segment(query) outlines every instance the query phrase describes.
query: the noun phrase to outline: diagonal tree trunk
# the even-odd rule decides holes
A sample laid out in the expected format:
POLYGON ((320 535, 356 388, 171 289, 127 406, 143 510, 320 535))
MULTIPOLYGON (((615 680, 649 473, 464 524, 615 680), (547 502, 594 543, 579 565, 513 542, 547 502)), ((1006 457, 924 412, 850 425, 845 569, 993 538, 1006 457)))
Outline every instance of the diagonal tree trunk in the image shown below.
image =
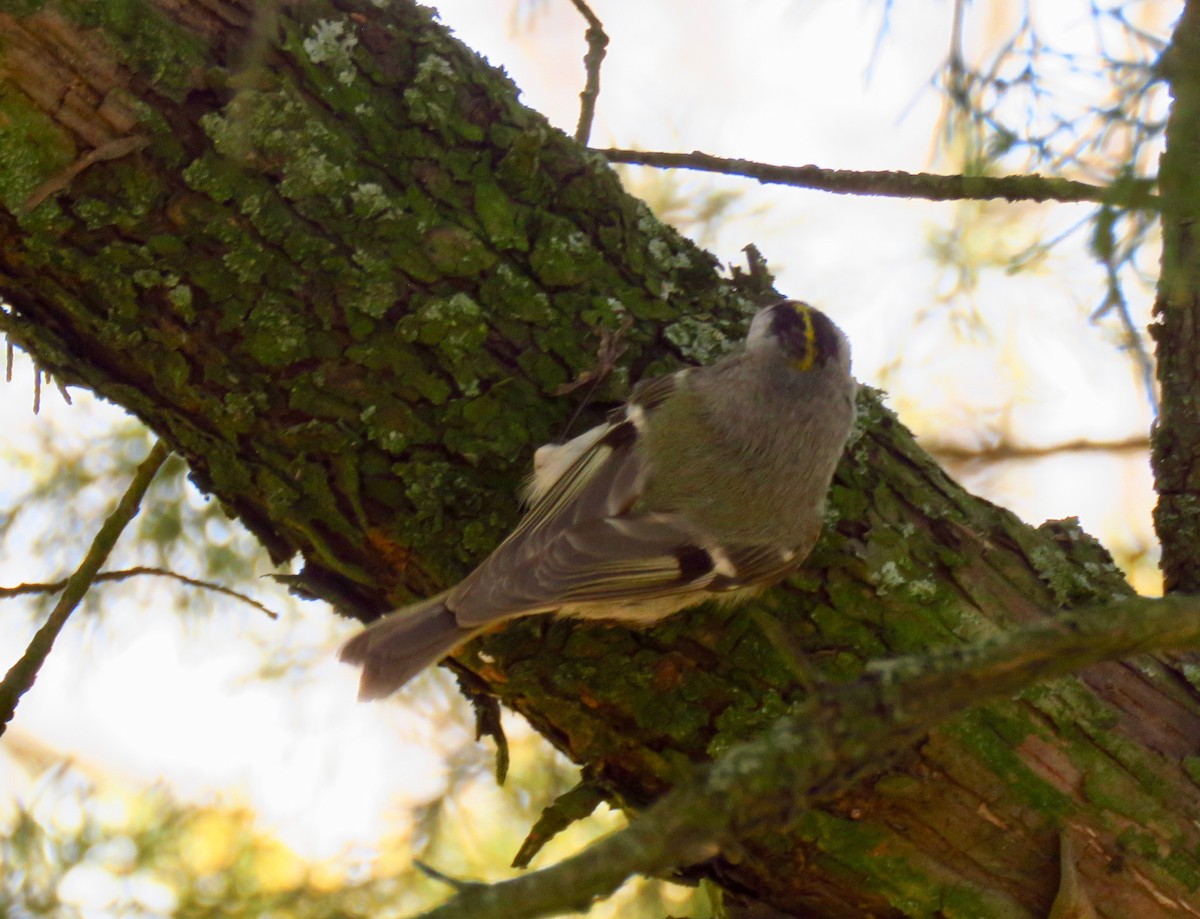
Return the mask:
MULTIPOLYGON (((553 393, 596 366, 599 335, 631 321, 607 395, 679 358, 705 363, 745 322, 750 292, 718 277, 714 262, 624 193, 607 165, 518 104, 516 89, 409 0, 276 5, 196 0, 82 3, 0 2, 0 131, 0 328, 63 382, 87 387, 132 411, 188 459, 194 479, 242 520, 279 560, 302 555, 305 587, 363 619, 460 577, 517 519, 512 495, 536 445, 557 435, 574 402, 553 393)), ((786 651, 800 648, 830 680, 855 676, 869 659, 985 637, 1056 610, 1130 594, 1105 551, 1069 521, 1032 528, 954 484, 870 394, 837 479, 827 534, 805 574, 760 603, 761 615, 702 608, 644 632, 528 619, 467 648, 457 665, 582 764, 613 799, 635 809, 676 783, 688 767, 765 728, 804 693, 786 651)), ((1189 668, 1149 657, 1093 669, 953 720, 850 794, 750 835, 743 846, 691 871, 716 878, 739 899, 789 915, 1045 916, 1058 884, 1059 837, 1072 837, 1082 882, 1103 917, 1200 913, 1200 792, 1196 757, 1200 706, 1189 668)))
POLYGON ((1169 49, 1159 65, 1172 87, 1173 103, 1167 127, 1168 147, 1161 158, 1159 182, 1163 206, 1163 257, 1155 307, 1159 322, 1151 328, 1157 341, 1158 378, 1162 391, 1162 409, 1154 434, 1153 455, 1158 501, 1155 512, 1156 527, 1162 547, 1162 564, 1166 591, 1200 593, 1200 419, 1197 415, 1197 399, 1200 395, 1200 244, 1195 231, 1200 214, 1200 60, 1200 4, 1187 2, 1169 49))

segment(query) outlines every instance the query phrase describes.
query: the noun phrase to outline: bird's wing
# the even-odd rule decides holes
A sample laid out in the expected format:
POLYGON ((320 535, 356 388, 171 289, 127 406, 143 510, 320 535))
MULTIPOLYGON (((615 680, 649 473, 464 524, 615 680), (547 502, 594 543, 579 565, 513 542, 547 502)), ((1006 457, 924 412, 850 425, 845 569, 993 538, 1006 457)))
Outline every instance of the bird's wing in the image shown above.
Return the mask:
POLYGON ((611 414, 606 424, 560 447, 577 453, 552 483, 542 485, 528 512, 497 551, 516 541, 529 539, 537 531, 626 513, 642 493, 648 471, 636 446, 642 429, 655 409, 677 390, 689 371, 685 371, 641 383, 625 405, 611 414), (586 445, 576 450, 573 445, 586 445))
POLYGON ((713 555, 701 547, 673 515, 653 514, 590 520, 540 531, 531 538, 506 543, 453 591, 447 601, 461 627, 468 628, 526 613, 552 610, 575 604, 613 602, 615 619, 622 602, 655 599, 694 593, 715 577, 713 555))
POLYGON ((681 520, 670 514, 631 515, 632 508, 643 492, 648 471, 637 447, 640 432, 655 409, 676 390, 687 371, 641 384, 623 409, 614 412, 606 425, 543 492, 507 539, 450 594, 447 603, 465 628, 523 613, 560 607, 566 603, 671 593, 714 567, 698 538, 681 520))
MULTIPOLYGON (((647 417, 672 393, 676 391, 686 371, 679 374, 670 375, 643 382, 636 387, 628 403, 620 409, 610 414, 607 421, 579 435, 566 443, 545 444, 535 452, 533 470, 522 490, 522 503, 531 508, 542 500, 578 459, 585 457, 585 468, 572 474, 585 481, 605 458, 603 444, 598 453, 586 454, 596 446, 598 440, 625 421, 635 421, 634 412, 639 408, 647 417)), ((556 502, 550 502, 542 509, 549 512, 556 502)))
POLYGON ((707 589, 716 592, 738 590, 750 587, 769 585, 792 573, 804 560, 797 548, 771 544, 748 544, 722 547, 723 556, 734 575, 715 579, 707 589))
POLYGON ((704 544, 675 514, 647 514, 595 522, 565 530, 526 574, 525 580, 539 585, 530 594, 555 595, 565 604, 665 598, 673 595, 692 596, 699 592, 718 594, 771 584, 794 570, 800 560, 797 552, 772 545, 728 547, 704 544))

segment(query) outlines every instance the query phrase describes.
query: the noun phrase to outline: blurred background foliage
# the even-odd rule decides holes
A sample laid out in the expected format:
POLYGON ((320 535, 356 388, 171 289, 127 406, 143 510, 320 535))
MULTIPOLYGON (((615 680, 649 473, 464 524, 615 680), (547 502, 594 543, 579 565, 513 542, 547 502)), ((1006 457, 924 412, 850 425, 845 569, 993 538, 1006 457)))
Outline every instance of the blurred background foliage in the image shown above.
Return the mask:
MULTIPOLYGON (((181 794, 165 782, 152 787, 21 729, 21 709, 0 750, 0 840, 0 914, 13 917, 404 916, 440 900, 447 890, 413 865, 419 860, 456 879, 500 879, 541 810, 578 781, 577 770, 514 717, 505 719, 513 762, 505 787, 495 786, 491 747, 476 742, 450 676, 438 670, 393 706, 396 721, 441 764, 437 781, 402 804, 379 802, 388 827, 375 845, 315 856, 289 844, 239 793, 181 794)), ((1082 270, 1063 249, 1086 252, 1090 303, 1062 321, 1099 324, 1110 347, 1128 359, 1129 383, 1152 409, 1155 399, 1146 327, 1157 267, 1157 226, 1147 212, 1089 205, 1065 208, 965 201, 952 206, 952 220, 926 223, 924 256, 933 266, 929 288, 910 293, 917 306, 901 318, 875 366, 858 374, 892 391, 893 404, 936 456, 975 490, 1006 504, 1030 474, 1076 479, 1082 464, 1118 461, 1103 477, 1129 476, 1121 456, 1144 463, 1145 437, 1030 436, 1016 422, 1024 398, 1051 375, 1084 373, 1055 354, 1031 357, 1021 322, 980 296, 1003 278, 1027 277, 1035 311, 1062 295, 1061 275, 1082 270), (947 390, 963 388, 984 351, 1005 367, 1004 383, 981 403, 940 406, 947 390)), ((929 83, 942 100, 942 114, 928 158, 941 171, 986 175, 1033 171, 1104 184, 1141 181, 1152 174, 1161 146, 1167 99, 1153 71, 1180 4, 1142 0, 1070 3, 1090 31, 1090 42, 1047 23, 1066 7, 1055 0, 974 4, 958 1, 938 7, 951 21, 949 48, 929 83)), ((154 566, 241 591, 281 614, 278 624, 240 601, 148 577, 97 586, 81 611, 84 657, 96 643, 132 641, 146 617, 184 617, 190 628, 213 627, 253 649, 254 664, 234 674, 241 682, 268 680, 278 693, 300 693, 351 628, 314 604, 299 603, 265 575, 275 571, 250 535, 187 482, 184 464, 174 459, 164 468, 108 567, 154 566), (117 620, 117 610, 134 609, 134 625, 117 620)), ((46 387, 39 396, 50 419, 29 424, 1 445, 0 526, 4 585, 55 580, 70 572, 152 441, 147 431, 118 410, 76 393, 74 408, 49 404, 60 396, 46 387)), ((700 244, 719 246, 730 225, 749 235, 788 230, 774 203, 722 178, 626 167, 620 172, 631 191, 700 244)), ((706 891, 650 882, 631 885, 589 916, 714 916, 706 891)), ((1113 526, 1099 534, 1143 593, 1157 589, 1155 545, 1122 504, 1112 506, 1113 526)), ((604 809, 556 838, 533 862, 545 865, 621 824, 621 815, 604 809)), ((877 22, 876 60, 867 64, 867 84, 883 78, 874 65, 913 0, 876 0, 863 8, 877 22)), ((535 29, 551 0, 522 0, 507 7, 514 29, 539 42, 582 43, 582 32, 549 36, 535 29)), ((48 594, 4 599, 6 622, 33 628, 54 598, 48 594)), ((833 0, 797 0, 795 8, 814 8, 833 0)), ((30 397, 13 383, 8 399, 30 397)))
MULTIPOLYGON (((228 801, 184 805, 162 788, 137 788, 62 759, 53 750, 29 748, 8 751, 24 760, 33 777, 29 790, 7 815, 0 843, 0 915, 20 919, 27 917, 172 917, 192 919, 217 915, 234 919, 408 916, 443 899, 448 888, 413 865, 416 858, 454 879, 496 880, 545 804, 575 781, 572 766, 551 753, 533 732, 517 731, 513 739, 514 767, 503 790, 496 786, 488 763, 466 747, 453 755, 447 792, 420 809, 411 825, 401 824, 366 857, 345 856, 316 862, 303 856, 260 827, 253 809, 228 801)), ((713 915, 703 891, 642 881, 587 914, 595 917, 666 916, 682 910, 698 919, 713 915)), ((551 843, 534 864, 555 860, 624 823, 620 815, 605 808, 584 824, 576 824, 551 843)))

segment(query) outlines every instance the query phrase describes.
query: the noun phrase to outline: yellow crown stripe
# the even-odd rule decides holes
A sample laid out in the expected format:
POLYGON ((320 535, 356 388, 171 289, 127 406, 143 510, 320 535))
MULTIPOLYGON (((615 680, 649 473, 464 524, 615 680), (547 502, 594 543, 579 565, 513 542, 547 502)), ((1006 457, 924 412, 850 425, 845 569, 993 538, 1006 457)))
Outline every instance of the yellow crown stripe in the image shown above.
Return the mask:
POLYGON ((803 322, 805 347, 803 356, 797 358, 792 361, 793 368, 799 371, 808 371, 813 369, 816 357, 816 332, 810 308, 804 303, 796 302, 791 305, 803 322))

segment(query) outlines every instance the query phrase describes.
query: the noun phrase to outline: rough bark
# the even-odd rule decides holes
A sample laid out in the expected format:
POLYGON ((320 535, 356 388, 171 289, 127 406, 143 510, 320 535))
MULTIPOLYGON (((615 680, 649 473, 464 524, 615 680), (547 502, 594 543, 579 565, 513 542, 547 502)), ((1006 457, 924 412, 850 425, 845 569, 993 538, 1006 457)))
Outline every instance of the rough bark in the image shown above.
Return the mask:
MULTIPOLYGON (((605 395, 677 358, 704 362, 739 330, 749 304, 702 254, 623 192, 607 165, 518 104, 515 89, 412 3, 308 2, 252 14, 250 4, 179 0, 115 0, 99 3, 0 3, 0 300, 0 329, 64 382, 88 387, 135 413, 188 459, 195 479, 254 531, 277 559, 303 555, 308 586, 362 617, 450 582, 493 544, 519 513, 510 497, 535 445, 556 435, 576 400, 553 393, 597 364, 598 333, 634 319, 605 395)), ((855 676, 869 659, 988 636, 1051 611, 1129 594, 1106 553, 1068 522, 1034 529, 956 486, 870 394, 837 478, 826 536, 806 572, 751 611, 697 610, 645 632, 528 619, 465 650, 457 664, 579 762, 613 799, 635 809, 672 785, 689 765, 759 732, 804 693, 788 655, 798 648, 830 680, 855 676)), ((743 848, 697 868, 746 900, 791 915, 1044 916, 1057 888, 1060 833, 1075 839, 1080 878, 1102 917, 1200 913, 1200 702, 1188 668, 1147 657, 1099 667, 957 718, 846 796, 747 838, 743 848)))
POLYGON ((1161 68, 1170 85, 1173 101, 1167 128, 1167 146, 1161 158, 1159 180, 1162 203, 1163 239, 1162 268, 1155 305, 1158 379, 1161 387, 1162 407, 1153 439, 1153 464, 1159 497, 1154 518, 1161 545, 1165 590, 1173 592, 1200 593, 1200 360, 1200 239, 1196 236, 1200 220, 1200 65, 1200 4, 1187 3, 1161 68))

